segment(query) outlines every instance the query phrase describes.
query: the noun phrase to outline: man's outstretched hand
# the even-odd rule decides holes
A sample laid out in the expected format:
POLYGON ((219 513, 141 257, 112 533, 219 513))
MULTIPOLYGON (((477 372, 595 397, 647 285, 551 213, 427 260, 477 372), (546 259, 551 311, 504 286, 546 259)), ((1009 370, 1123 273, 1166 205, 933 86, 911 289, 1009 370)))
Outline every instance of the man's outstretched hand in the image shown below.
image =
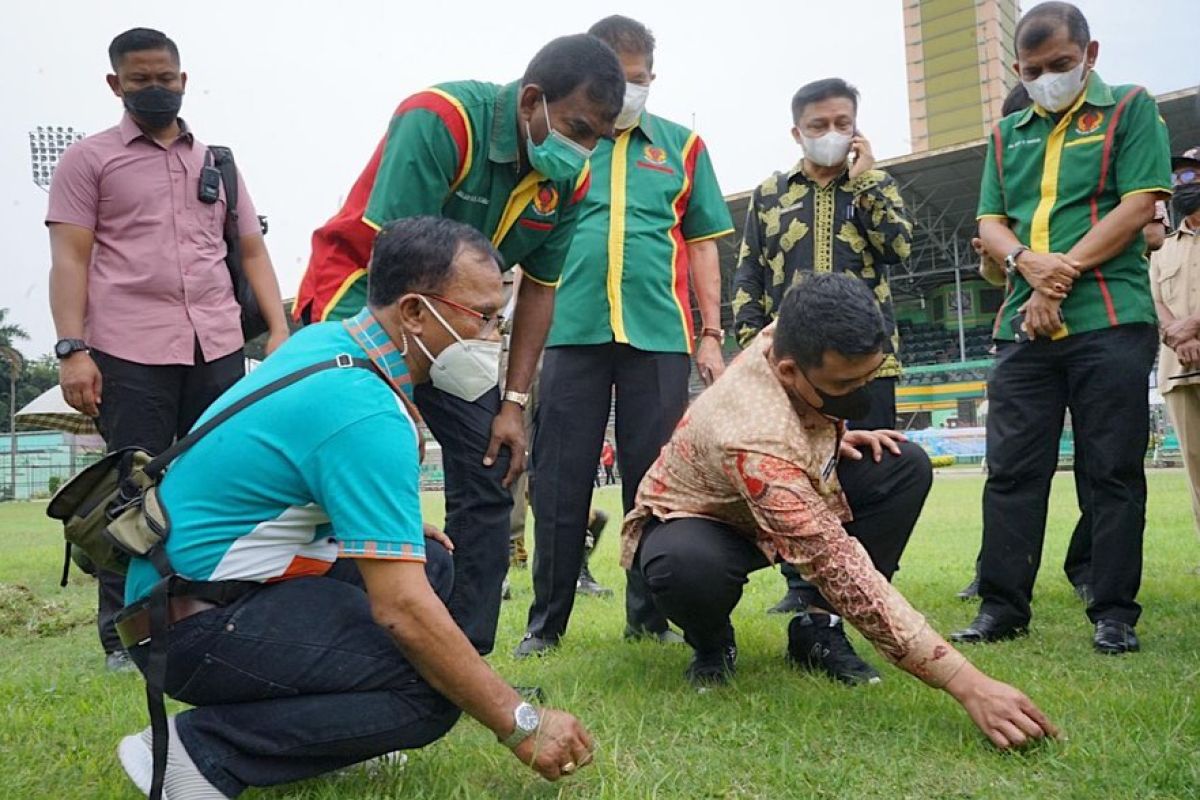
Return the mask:
POLYGON ((996 747, 1003 750, 1020 747, 1033 741, 1048 737, 1058 739, 1059 731, 1033 702, 1017 689, 987 676, 967 662, 945 686, 945 690, 961 704, 976 725, 996 747))

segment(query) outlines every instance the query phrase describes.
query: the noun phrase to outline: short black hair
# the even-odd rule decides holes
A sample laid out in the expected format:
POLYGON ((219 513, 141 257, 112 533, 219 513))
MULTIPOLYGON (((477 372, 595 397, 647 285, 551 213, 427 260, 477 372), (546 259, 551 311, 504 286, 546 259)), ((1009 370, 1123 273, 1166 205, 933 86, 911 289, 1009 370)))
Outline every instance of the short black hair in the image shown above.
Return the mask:
POLYGON ((1060 27, 1066 27, 1070 41, 1086 49, 1091 40, 1090 30, 1086 18, 1077 7, 1068 2, 1042 2, 1029 10, 1018 21, 1014 36, 1014 46, 1015 52, 1035 50, 1056 34, 1060 27))
POLYGON ((813 103, 836 97, 843 97, 851 100, 857 113, 859 93, 856 88, 841 78, 827 78, 808 83, 800 88, 793 96, 791 103, 793 121, 797 121, 807 106, 813 103))
POLYGON ((1001 111, 1001 116, 1004 117, 1014 113, 1025 109, 1032 104, 1032 100, 1023 84, 1018 82, 1009 92, 1002 104, 1001 111))
POLYGON ((179 51, 174 41, 160 31, 148 28, 132 28, 116 36, 109 45, 108 52, 111 66, 115 72, 126 53, 165 49, 170 53, 177 65, 180 63, 179 51))
POLYGON ((391 304, 406 293, 440 293, 453 276, 452 265, 461 250, 468 248, 490 257, 502 268, 503 258, 489 240, 473 227, 447 218, 427 216, 417 216, 398 220, 385 225, 376 236, 368 272, 368 301, 372 307, 383 307, 391 304))
POLYGON ((775 358, 791 358, 802 368, 815 368, 821 365, 825 352, 833 351, 849 357, 862 356, 883 351, 887 338, 883 318, 873 294, 860 279, 843 273, 813 273, 787 291, 781 303, 773 343, 775 358))
POLYGON ((652 32, 643 23, 622 15, 611 15, 593 24, 587 33, 604 41, 618 54, 643 55, 647 58, 648 64, 652 67, 656 41, 652 32))
POLYGON ((614 119, 623 107, 625 86, 624 74, 617 56, 611 47, 597 37, 585 33, 558 37, 545 45, 531 60, 522 79, 522 85, 536 84, 542 89, 548 102, 554 102, 571 94, 581 86, 586 87, 588 97, 602 106, 608 119, 614 119))

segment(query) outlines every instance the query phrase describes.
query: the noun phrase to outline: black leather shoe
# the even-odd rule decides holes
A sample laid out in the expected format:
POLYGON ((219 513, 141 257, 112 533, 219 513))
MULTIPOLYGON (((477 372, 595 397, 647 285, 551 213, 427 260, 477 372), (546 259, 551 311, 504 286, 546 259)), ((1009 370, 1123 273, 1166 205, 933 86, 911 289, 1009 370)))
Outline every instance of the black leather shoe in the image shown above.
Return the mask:
POLYGON ((613 590, 599 584, 592 575, 586 562, 582 567, 580 574, 577 580, 576 590, 576 594, 598 597, 611 597, 613 594, 613 590))
POLYGON ((958 598, 965 601, 979 597, 979 579, 976 575, 971 582, 956 594, 958 598))
POLYGON ((1097 622, 1093 639, 1094 649, 1099 653, 1107 655, 1118 655, 1140 651, 1140 643, 1133 626, 1118 621, 1101 619, 1097 622))
POLYGON ((726 684, 736 671, 737 646, 733 644, 728 644, 711 651, 702 652, 695 651, 692 660, 685 671, 685 676, 692 685, 699 689, 726 684))
POLYGON ((835 623, 829 614, 801 614, 794 617, 789 624, 788 660, 794 667, 822 674, 850 686, 880 683, 881 677, 877 671, 859 657, 846 636, 843 624, 840 619, 835 623))
POLYGON ((1023 625, 1005 625, 989 614, 981 612, 968 627, 951 633, 950 638, 953 642, 967 644, 989 643, 1018 638, 1028 635, 1028 629, 1023 625))
POLYGON ((532 656, 543 656, 559 646, 558 640, 539 637, 532 634, 526 633, 522 640, 514 651, 513 655, 517 658, 524 658, 532 656))
POLYGON ((767 610, 768 614, 789 614, 797 612, 803 609, 805 604, 798 592, 789 589, 783 597, 778 603, 767 610))

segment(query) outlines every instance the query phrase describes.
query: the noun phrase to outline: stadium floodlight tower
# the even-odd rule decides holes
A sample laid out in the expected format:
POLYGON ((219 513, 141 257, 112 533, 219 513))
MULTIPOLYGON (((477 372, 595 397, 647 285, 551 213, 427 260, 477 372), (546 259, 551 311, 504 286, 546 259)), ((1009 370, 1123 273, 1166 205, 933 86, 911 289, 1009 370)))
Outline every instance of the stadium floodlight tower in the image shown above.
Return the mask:
POLYGON ((48 191, 54 171, 66 148, 84 137, 84 133, 68 126, 39 126, 34 130, 29 132, 30 158, 33 182, 44 191, 48 191))

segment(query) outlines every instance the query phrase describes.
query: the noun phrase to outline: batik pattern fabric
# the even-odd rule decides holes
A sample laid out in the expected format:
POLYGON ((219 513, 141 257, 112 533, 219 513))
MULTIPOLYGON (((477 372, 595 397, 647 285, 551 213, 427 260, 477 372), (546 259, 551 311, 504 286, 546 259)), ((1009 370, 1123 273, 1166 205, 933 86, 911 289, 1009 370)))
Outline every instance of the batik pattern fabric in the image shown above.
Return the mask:
POLYGON ((845 272, 860 278, 876 297, 889 339, 886 360, 879 377, 894 377, 901 371, 896 355, 899 345, 887 275, 889 268, 900 265, 911 254, 912 226, 897 184, 886 172, 871 169, 851 179, 848 170, 823 186, 806 177, 801 162, 790 171, 774 173, 754 190, 749 204, 734 282, 733 306, 736 335, 744 347, 777 315, 785 291, 813 272, 845 272))
POLYGON ((876 569, 864 547, 842 527, 853 518, 837 477, 837 452, 844 428, 783 390, 768 360, 774 326, 769 326, 731 365, 724 376, 696 399, 640 485, 634 509, 626 519, 622 533, 622 564, 632 566, 646 522, 692 517, 718 520, 753 541, 769 560, 790 562, 889 660, 933 686, 943 686, 965 662, 876 569))

